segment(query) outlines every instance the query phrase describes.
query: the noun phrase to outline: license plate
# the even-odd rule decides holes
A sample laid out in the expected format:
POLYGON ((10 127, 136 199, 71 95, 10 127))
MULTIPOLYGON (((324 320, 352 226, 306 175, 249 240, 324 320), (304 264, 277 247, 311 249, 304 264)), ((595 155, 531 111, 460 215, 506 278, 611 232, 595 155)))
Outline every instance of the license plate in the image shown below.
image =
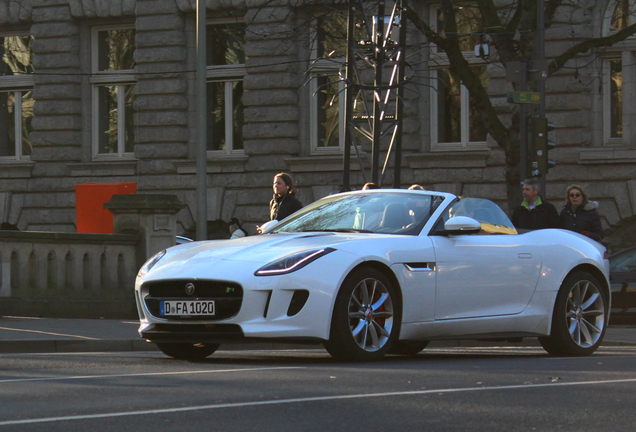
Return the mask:
POLYGON ((184 315, 195 316, 211 316, 215 315, 215 303, 213 300, 201 301, 200 300, 194 301, 179 301, 177 300, 173 301, 160 301, 160 316, 180 316, 184 315))

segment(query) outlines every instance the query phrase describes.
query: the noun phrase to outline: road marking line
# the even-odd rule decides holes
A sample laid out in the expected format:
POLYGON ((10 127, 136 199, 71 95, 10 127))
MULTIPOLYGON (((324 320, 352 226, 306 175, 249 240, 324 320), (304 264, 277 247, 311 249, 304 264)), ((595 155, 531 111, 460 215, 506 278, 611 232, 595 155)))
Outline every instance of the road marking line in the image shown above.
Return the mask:
POLYGON ((195 374, 214 373, 237 372, 241 372, 275 370, 304 369, 304 367, 272 367, 268 368, 249 368, 237 369, 215 370, 202 370, 192 371, 170 372, 145 373, 129 374, 101 375, 74 376, 35 378, 21 378, 0 380, 0 384, 7 383, 23 382, 46 381, 74 380, 81 379, 99 379, 110 378, 133 377, 158 376, 179 375, 195 374))
POLYGON ((357 399, 379 397, 402 396, 455 393, 497 390, 526 389, 533 388, 556 387, 623 383, 636 383, 636 378, 632 379, 601 380, 593 381, 585 381, 566 383, 531 384, 502 386, 428 390, 346 395, 324 396, 288 399, 218 404, 175 408, 122 412, 54 417, 6 421, 0 421, 1 426, 70 421, 145 415, 188 412, 200 410, 247 407, 323 401, 357 399))
POLYGON ((49 332, 40 331, 34 330, 16 329, 10 328, 0 327, 0 330, 16 331, 20 332, 35 333, 50 335, 56 336, 60 336, 76 338, 84 339, 89 340, 101 340, 97 338, 95 338, 82 336, 65 334, 49 332))

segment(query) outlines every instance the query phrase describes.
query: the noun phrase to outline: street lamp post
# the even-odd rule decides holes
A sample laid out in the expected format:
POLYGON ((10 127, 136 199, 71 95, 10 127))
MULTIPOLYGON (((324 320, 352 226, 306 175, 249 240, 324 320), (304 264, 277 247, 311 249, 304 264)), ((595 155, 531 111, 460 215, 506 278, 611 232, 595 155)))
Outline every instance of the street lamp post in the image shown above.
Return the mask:
POLYGON ((206 70, 206 0, 197 0, 197 35, 196 39, 197 53, 197 106, 198 148, 196 162, 196 195, 197 199, 196 224, 196 240, 207 240, 207 129, 206 131, 207 117, 206 70))

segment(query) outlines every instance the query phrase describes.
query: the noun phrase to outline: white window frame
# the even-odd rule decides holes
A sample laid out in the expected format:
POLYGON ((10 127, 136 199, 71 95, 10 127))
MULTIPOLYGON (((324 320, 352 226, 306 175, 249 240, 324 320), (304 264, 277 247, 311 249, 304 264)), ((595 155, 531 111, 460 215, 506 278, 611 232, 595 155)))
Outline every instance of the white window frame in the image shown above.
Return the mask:
MULTIPOLYGON (((470 122, 469 91, 462 83, 460 89, 461 125, 460 138, 460 142, 438 142, 439 137, 438 104, 438 91, 439 81, 436 76, 431 80, 430 101, 430 118, 431 136, 431 151, 474 151, 489 150, 487 140, 483 141, 470 141, 470 122)), ((431 55, 429 61, 431 65, 431 69, 441 69, 450 66, 447 54, 443 52, 438 52, 437 47, 434 43, 431 43, 431 55)), ((464 51, 463 55, 470 65, 487 65, 485 61, 474 54, 474 51, 464 51)), ((437 32, 437 14, 440 6, 435 4, 430 6, 429 13, 429 22, 432 29, 437 32)), ((436 75, 439 71, 433 71, 436 75)))
POLYGON ((136 85, 136 71, 133 69, 114 71, 99 71, 98 33, 101 31, 118 30, 126 30, 135 29, 134 24, 121 24, 115 25, 95 26, 91 28, 91 70, 92 74, 90 79, 92 96, 92 156, 94 160, 123 159, 134 159, 134 152, 125 152, 125 87, 128 85, 136 85), (118 118, 118 139, 117 152, 109 153, 99 153, 99 87, 104 86, 118 86, 117 112, 118 118))
MULTIPOLYGON (((235 65, 206 65, 206 84, 212 82, 222 82, 224 83, 225 135, 225 149, 215 150, 207 150, 207 153, 213 155, 224 155, 228 156, 233 155, 240 155, 244 154, 244 149, 234 149, 235 145, 234 134, 234 117, 233 82, 243 81, 246 74, 246 68, 245 64, 237 64, 235 65)), ((241 23, 245 21, 234 18, 226 19, 214 19, 206 20, 206 25, 232 24, 241 23)))
MULTIPOLYGON (((621 53, 631 51, 636 57, 636 37, 633 37, 606 49, 603 54, 602 73, 602 83, 603 87, 602 102, 602 110, 603 145, 610 147, 615 147, 623 145, 623 137, 611 137, 611 71, 610 62, 614 60, 621 60, 621 70, 624 71, 625 60, 621 53)), ((619 2, 615 0, 607 7, 602 26, 602 32, 603 36, 607 36, 616 32, 611 30, 612 18, 619 2)), ((628 25, 636 24, 636 18, 633 13, 636 12, 636 0, 630 0, 630 10, 628 25)), ((626 125, 621 121, 624 135, 626 125)), ((623 103, 626 100, 623 88, 623 103)), ((631 65, 633 60, 626 63, 631 65)))
POLYGON ((618 55, 603 57, 603 127, 603 142, 610 146, 617 146, 621 145, 623 141, 622 137, 611 137, 611 110, 612 106, 611 99, 611 67, 610 62, 616 60, 621 60, 620 54, 618 55))
MULTIPOLYGON (((13 93, 15 102, 14 109, 15 109, 14 116, 15 140, 14 144, 15 148, 15 155, 11 156, 0 156, 0 161, 6 162, 13 161, 30 161, 30 155, 22 155, 23 146, 22 135, 22 94, 32 90, 34 85, 34 81, 31 74, 25 74, 14 76, 0 76, 0 92, 7 93, 13 93)), ((28 36, 27 32, 11 31, 9 32, 0 32, 0 37, 28 36)))
POLYGON ((326 75, 333 75, 338 73, 345 61, 345 58, 322 59, 318 60, 318 49, 317 30, 318 22, 315 18, 312 22, 310 37, 311 43, 310 52, 311 58, 314 62, 310 72, 309 88, 310 102, 310 119, 309 123, 310 137, 310 155, 338 154, 342 154, 344 150, 345 136, 345 115, 346 101, 344 89, 346 85, 341 81, 338 85, 339 96, 338 99, 338 122, 339 142, 338 146, 319 146, 319 134, 320 126, 318 120, 318 116, 320 109, 317 94, 319 90, 318 81, 318 77, 326 75))

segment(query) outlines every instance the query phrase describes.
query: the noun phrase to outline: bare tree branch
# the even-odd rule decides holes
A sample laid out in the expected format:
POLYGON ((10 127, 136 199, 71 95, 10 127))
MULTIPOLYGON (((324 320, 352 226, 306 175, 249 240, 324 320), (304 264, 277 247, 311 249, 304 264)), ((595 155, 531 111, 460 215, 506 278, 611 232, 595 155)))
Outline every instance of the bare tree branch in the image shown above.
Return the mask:
POLYGON ((587 52, 591 49, 596 48, 611 46, 628 38, 636 33, 636 24, 632 24, 624 29, 609 36, 599 38, 587 39, 570 48, 550 62, 549 67, 549 75, 553 74, 560 69, 570 60, 574 58, 579 54, 587 52))

